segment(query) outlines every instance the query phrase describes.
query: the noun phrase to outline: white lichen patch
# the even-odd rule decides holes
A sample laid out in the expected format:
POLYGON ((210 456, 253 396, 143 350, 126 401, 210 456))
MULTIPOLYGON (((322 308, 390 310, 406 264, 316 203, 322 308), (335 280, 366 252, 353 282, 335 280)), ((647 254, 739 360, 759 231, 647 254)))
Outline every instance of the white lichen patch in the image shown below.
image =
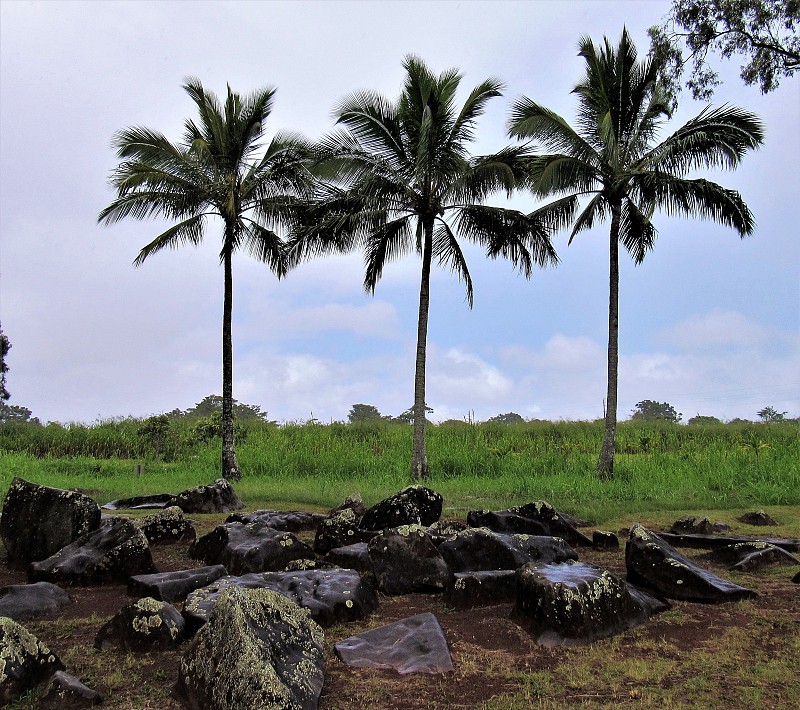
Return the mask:
POLYGON ((160 612, 165 607, 164 602, 155 599, 151 597, 144 597, 136 602, 135 606, 143 612, 154 613, 160 612))

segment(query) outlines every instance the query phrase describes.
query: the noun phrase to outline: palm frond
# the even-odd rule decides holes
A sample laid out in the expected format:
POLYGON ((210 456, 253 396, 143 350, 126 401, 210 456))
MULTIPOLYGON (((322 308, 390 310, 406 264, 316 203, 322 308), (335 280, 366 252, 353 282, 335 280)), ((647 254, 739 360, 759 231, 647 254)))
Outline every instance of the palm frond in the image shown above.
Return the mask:
POLYGON ((287 273, 287 263, 286 246, 278 234, 253 220, 246 219, 242 221, 238 246, 260 262, 267 264, 273 273, 280 278, 287 273))
POLYGON ((377 284, 381 277, 383 269, 387 263, 398 259, 407 254, 411 251, 411 243, 410 216, 405 216, 389 222, 365 238, 364 247, 365 275, 364 282, 364 289, 373 294, 377 284))
POLYGON ((657 231, 651 221, 649 216, 642 212, 632 200, 628 199, 622 202, 619 235, 619 239, 637 265, 643 261, 647 253, 654 248, 657 231))
POLYGON ((589 202, 575 221, 567 244, 571 244, 574 238, 579 232, 588 230, 592 228, 596 220, 601 220, 605 219, 609 211, 608 203, 602 193, 597 193, 589 202))
POLYGON ((466 298, 469 308, 473 308, 474 294, 472 280, 467 265, 466 260, 456 237, 446 222, 440 220, 433 234, 432 255, 436 257, 439 265, 444 268, 448 268, 458 276, 459 280, 464 282, 466 291, 466 298))
POLYGON ((189 218, 169 228, 140 250, 134 262, 134 266, 139 266, 151 255, 165 248, 176 248, 187 243, 197 246, 202 240, 205 216, 201 214, 189 218))

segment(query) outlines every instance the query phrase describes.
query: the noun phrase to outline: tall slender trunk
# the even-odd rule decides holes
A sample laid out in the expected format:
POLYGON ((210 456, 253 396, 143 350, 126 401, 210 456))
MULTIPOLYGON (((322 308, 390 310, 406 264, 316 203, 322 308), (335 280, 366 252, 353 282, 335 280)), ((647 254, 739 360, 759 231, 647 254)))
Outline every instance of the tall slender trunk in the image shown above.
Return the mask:
POLYGON ((426 355, 428 319, 430 296, 430 277, 432 254, 432 243, 433 221, 427 221, 423 224, 424 240, 422 259, 422 269, 420 289, 415 376, 414 384, 412 478, 418 481, 427 478, 428 474, 425 435, 426 413, 426 355))
POLYGON ((224 275, 223 321, 222 344, 222 476, 229 480, 241 480, 241 474, 236 457, 234 444, 233 421, 233 404, 232 381, 233 377, 232 330, 232 252, 228 246, 233 242, 233 235, 229 234, 230 228, 226 228, 226 244, 223 257, 224 275))
POLYGON ((619 233, 621 214, 621 204, 613 204, 612 209, 612 216, 610 232, 609 265, 609 315, 608 338, 607 379, 607 392, 604 437, 597 467, 598 476, 606 481, 614 478, 614 460, 616 444, 618 377, 618 360, 619 316, 618 312, 619 290, 619 233))

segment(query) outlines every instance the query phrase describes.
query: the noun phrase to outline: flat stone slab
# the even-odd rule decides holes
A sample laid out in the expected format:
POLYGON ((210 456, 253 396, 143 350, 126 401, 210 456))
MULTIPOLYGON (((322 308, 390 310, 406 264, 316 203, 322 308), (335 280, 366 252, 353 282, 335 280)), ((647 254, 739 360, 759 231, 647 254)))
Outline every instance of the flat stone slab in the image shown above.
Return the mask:
POLYGON ((48 582, 38 582, 33 584, 13 585, 7 586, 0 589, 0 616, 7 617, 19 621, 49 614, 57 611, 71 603, 69 595, 62 589, 56 585, 48 582))
POLYGON ((696 549, 714 549, 744 542, 765 542, 784 549, 790 552, 800 552, 800 539, 771 538, 746 536, 701 535, 697 534, 676 534, 664 532, 658 534, 663 540, 674 546, 696 549))
POLYGON ((297 532, 316 529, 319 524, 329 516, 324 514, 301 511, 256 510, 250 513, 242 513, 238 512, 232 513, 225 522, 259 523, 277 530, 288 532, 297 532))
POLYGON ((703 568, 671 547, 664 539, 637 523, 632 527, 626 544, 625 557, 628 582, 654 590, 658 594, 671 598, 692 601, 717 603, 757 597, 757 593, 726 580, 703 568))
POLYGON ((497 533, 484 528, 470 528, 442 542, 437 548, 453 572, 510 569, 516 569, 530 562, 548 563, 577 559, 577 552, 561 538, 555 537, 497 533))
POLYGON ((270 589, 290 599, 302 608, 308 609, 313 619, 323 627, 354 621, 366 617, 378 607, 378 597, 372 586, 364 582, 354 569, 334 569, 252 574, 222 577, 206 587, 194 591, 187 597, 184 607, 184 613, 190 633, 205 624, 212 612, 218 599, 223 592, 230 588, 251 589, 270 589))
POLYGON ((149 597, 170 603, 183 600, 189 594, 197 589, 204 587, 224 576, 228 575, 226 568, 222 565, 209 566, 172 572, 150 574, 144 575, 135 575, 130 578, 128 585, 128 593, 134 596, 149 597))
POLYGON ((102 506, 103 509, 108 510, 139 509, 155 509, 166 508, 171 502, 175 498, 174 494, 165 493, 143 496, 139 496, 111 501, 102 506))
POLYGON ((516 595, 516 570, 493 570, 457 573, 454 576, 454 584, 444 592, 444 602, 449 606, 459 609, 466 609, 486 605, 496 604, 514 600, 516 595))
POLYGON ((548 647, 582 645, 611 636, 644 623, 655 613, 670 608, 668 604, 640 590, 632 590, 632 586, 607 570, 580 561, 542 565, 529 564, 516 571, 516 614, 530 631, 538 644, 548 647))
POLYGON ((772 566, 787 566, 800 565, 800 559, 783 549, 764 542, 746 542, 719 548, 703 555, 706 559, 728 565, 731 570, 744 571, 755 571, 772 566))
POLYGON ((348 638, 335 644, 336 655, 348 666, 387 669, 392 669, 403 675, 414 673, 442 673, 454 671, 450 653, 444 634, 435 616, 430 613, 422 613, 348 638))

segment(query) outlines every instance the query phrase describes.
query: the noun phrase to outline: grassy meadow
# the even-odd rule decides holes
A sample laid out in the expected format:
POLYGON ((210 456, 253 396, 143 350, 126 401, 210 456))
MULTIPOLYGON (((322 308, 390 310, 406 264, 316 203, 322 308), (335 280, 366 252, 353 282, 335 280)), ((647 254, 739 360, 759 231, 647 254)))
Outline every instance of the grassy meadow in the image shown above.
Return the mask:
MULTIPOLYGON (((632 512, 651 510, 688 510, 800 505, 800 429, 795 422, 778 424, 746 423, 687 426, 656 422, 629 421, 620 423, 615 480, 600 482, 593 471, 602 436, 601 422, 531 422, 516 424, 451 422, 428 427, 428 453, 431 475, 428 484, 445 496, 446 514, 455 515, 475 507, 498 508, 539 498, 598 523, 632 512)), ((214 480, 219 474, 220 438, 198 437, 196 424, 176 418, 159 431, 143 431, 142 420, 126 419, 86 425, 0 424, 0 494, 4 494, 14 475, 56 487, 87 489, 100 503, 119 497, 180 490, 214 480), (143 465, 141 476, 134 473, 137 465, 143 465)), ((283 506, 331 507, 358 492, 368 505, 409 484, 411 427, 386 422, 270 425, 262 421, 238 422, 237 454, 245 477, 235 488, 248 507, 283 506)))

